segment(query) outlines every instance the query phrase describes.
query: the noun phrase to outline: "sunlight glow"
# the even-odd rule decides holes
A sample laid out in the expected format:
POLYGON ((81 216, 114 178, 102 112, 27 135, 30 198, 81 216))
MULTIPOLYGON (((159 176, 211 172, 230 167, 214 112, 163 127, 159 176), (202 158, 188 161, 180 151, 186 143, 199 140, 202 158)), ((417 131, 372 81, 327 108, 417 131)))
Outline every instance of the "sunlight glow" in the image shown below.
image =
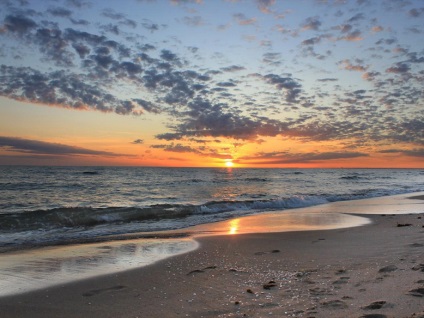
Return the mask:
POLYGON ((231 160, 227 160, 225 163, 225 166, 230 168, 234 166, 234 164, 231 160))
POLYGON ((234 219, 229 222, 230 228, 228 233, 231 235, 237 234, 239 227, 239 225, 240 219, 234 219))

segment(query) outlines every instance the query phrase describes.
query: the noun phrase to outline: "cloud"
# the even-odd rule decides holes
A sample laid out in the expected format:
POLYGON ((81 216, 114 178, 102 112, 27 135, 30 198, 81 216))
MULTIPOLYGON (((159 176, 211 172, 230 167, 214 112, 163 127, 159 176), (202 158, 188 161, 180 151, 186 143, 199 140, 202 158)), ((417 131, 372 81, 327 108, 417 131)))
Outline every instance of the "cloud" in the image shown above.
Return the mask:
POLYGON ((142 22, 141 25, 142 26, 146 29, 148 30, 152 33, 156 31, 159 31, 160 29, 160 25, 158 25, 158 24, 145 21, 146 22, 142 22))
POLYGON ((350 60, 346 59, 339 62, 338 63, 343 69, 351 71, 366 72, 369 66, 360 65, 362 64, 362 61, 358 60, 357 61, 356 60, 357 64, 352 64, 352 62, 350 60))
POLYGON ((181 139, 185 137, 227 137, 237 139, 250 140, 254 140, 261 136, 275 136, 279 134, 283 131, 285 124, 281 122, 267 118, 255 119, 237 113, 232 113, 230 108, 227 104, 221 103, 216 104, 204 99, 197 98, 188 103, 188 111, 180 113, 180 123, 172 127, 173 133, 165 133, 157 135, 156 138, 169 141, 181 139))
POLYGON ((115 157, 124 155, 111 152, 101 151, 92 150, 84 148, 66 145, 57 143, 53 143, 42 141, 11 137, 0 136, 0 148, 7 151, 24 153, 26 154, 49 155, 77 155, 100 156, 115 157))
POLYGON ((246 67, 237 65, 234 65, 230 66, 221 68, 222 71, 227 72, 236 72, 241 71, 246 69, 244 68, 246 67))
POLYGON ((256 23, 256 18, 250 18, 250 19, 246 17, 243 13, 238 13, 233 15, 234 18, 238 24, 243 26, 247 25, 251 25, 256 23))
POLYGON ((179 5, 191 3, 200 4, 204 3, 203 2, 203 0, 170 0, 171 3, 175 5, 179 5))
POLYGON ((410 71, 410 67, 408 64, 400 62, 398 62, 393 66, 387 69, 386 70, 387 73, 403 74, 408 72, 410 71))
POLYGON ((399 149, 388 149, 379 151, 379 153, 395 153, 402 154, 408 156, 421 158, 422 156, 424 159, 424 148, 422 148, 420 149, 405 150, 399 149))
POLYGON ((65 17, 69 18, 72 14, 72 11, 69 10, 64 8, 56 7, 55 8, 51 8, 47 10, 47 12, 54 16, 59 17, 65 17))
POLYGON ((201 26, 205 24, 205 23, 202 17, 200 16, 194 16, 192 17, 184 17, 182 21, 183 21, 183 23, 189 26, 201 26))
POLYGON ((424 8, 414 8, 410 10, 409 9, 408 13, 410 17, 417 18, 421 16, 424 12, 424 8))
POLYGON ((200 153, 197 149, 191 148, 193 147, 183 145, 179 143, 177 144, 171 143, 173 144, 167 145, 152 145, 151 148, 160 149, 162 149, 169 152, 186 153, 200 153))
POLYGON ((282 77, 276 74, 268 74, 264 76, 261 76, 265 81, 267 83, 275 86, 278 90, 283 90, 285 93, 285 99, 288 103, 292 103, 296 102, 301 92, 301 85, 295 80, 289 76, 282 77))
POLYGON ((373 81, 380 75, 382 74, 378 72, 365 72, 364 74, 363 72, 362 78, 369 81, 373 81))
POLYGON ((303 31, 311 30, 315 30, 315 31, 319 30, 319 29, 322 24, 322 23, 319 18, 319 17, 315 16, 317 17, 310 17, 305 20, 301 25, 303 31))
POLYGON ((382 32, 384 29, 384 27, 380 26, 373 26, 371 30, 373 30, 371 31, 375 33, 382 32))
POLYGON ((276 1, 277 0, 256 0, 257 5, 261 12, 266 13, 266 14, 271 13, 270 7, 274 5, 276 1))
POLYGON ((365 15, 363 13, 359 13, 351 17, 348 21, 350 23, 355 22, 359 22, 357 21, 363 20, 365 19, 365 15))
POLYGON ((363 40, 363 39, 361 31, 357 30, 356 30, 349 33, 344 36, 337 38, 340 40, 342 40, 354 42, 363 40))
POLYGON ((140 109, 130 100, 120 100, 101 88, 90 84, 84 80, 84 76, 80 76, 62 71, 43 73, 28 67, 16 67, 0 65, 0 95, 18 100, 26 101, 48 105, 81 110, 91 109, 106 112, 115 112, 121 114, 132 114, 136 115, 140 114, 140 109))
POLYGON ((301 153, 279 152, 271 152, 269 153, 259 153, 253 157, 239 158, 242 160, 249 160, 249 163, 254 164, 293 164, 308 163, 321 162, 331 160, 349 159, 363 157, 368 157, 369 155, 365 153, 357 152, 319 152, 301 153))
POLYGON ((318 79, 318 81, 323 82, 334 82, 339 80, 336 78, 321 78, 323 79, 318 79))
POLYGON ((22 35, 33 29, 37 27, 37 23, 31 19, 21 15, 8 15, 5 17, 3 29, 8 32, 15 33, 19 35, 22 35))
POLYGON ((281 64, 282 57, 281 53, 273 52, 263 53, 263 58, 262 60, 264 63, 276 66, 281 64))
POLYGON ((144 140, 142 139, 137 139, 133 141, 132 144, 143 144, 144 142, 144 140))

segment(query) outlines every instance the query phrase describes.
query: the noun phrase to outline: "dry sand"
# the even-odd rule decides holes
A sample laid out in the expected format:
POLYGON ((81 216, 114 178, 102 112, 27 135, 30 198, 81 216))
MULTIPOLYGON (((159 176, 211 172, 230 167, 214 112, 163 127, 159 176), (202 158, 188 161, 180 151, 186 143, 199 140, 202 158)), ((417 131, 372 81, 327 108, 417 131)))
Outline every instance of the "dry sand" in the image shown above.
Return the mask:
POLYGON ((424 317, 424 214, 405 215, 371 215, 372 224, 359 227, 335 230, 218 236, 197 238, 202 247, 192 252, 161 261, 151 266, 20 295, 0 298, 0 317, 9 317, 205 317, 367 317, 371 318, 392 317, 424 317))

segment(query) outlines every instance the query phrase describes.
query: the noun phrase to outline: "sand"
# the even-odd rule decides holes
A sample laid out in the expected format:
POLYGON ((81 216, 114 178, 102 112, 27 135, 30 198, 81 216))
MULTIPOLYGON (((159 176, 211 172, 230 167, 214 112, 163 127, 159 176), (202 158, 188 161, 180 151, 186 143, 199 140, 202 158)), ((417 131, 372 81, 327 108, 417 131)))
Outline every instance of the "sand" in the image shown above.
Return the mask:
POLYGON ((197 238, 201 247, 194 251, 167 259, 143 268, 81 281, 24 294, 0 298, 0 317, 220 317, 424 317, 424 204, 415 206, 423 213, 404 215, 380 214, 368 215, 373 223, 359 227, 320 231, 226 235, 197 238))

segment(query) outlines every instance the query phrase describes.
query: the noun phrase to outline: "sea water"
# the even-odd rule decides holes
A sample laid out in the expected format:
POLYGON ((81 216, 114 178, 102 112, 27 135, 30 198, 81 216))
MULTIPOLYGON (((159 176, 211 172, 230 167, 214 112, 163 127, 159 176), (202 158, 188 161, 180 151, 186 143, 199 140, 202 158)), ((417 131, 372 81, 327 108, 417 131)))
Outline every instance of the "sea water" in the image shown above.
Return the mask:
POLYGON ((41 246, 61 245, 71 243, 88 243, 112 236, 180 229, 195 225, 215 222, 245 215, 274 211, 281 211, 333 202, 424 191, 424 170, 420 169, 244 169, 208 168, 155 168, 133 167, 0 167, 0 250, 10 250, 41 246))
POLYGON ((245 169, 89 167, 0 167, 0 296, 6 296, 105 274, 113 273, 147 265, 171 256, 197 249, 198 243, 192 238, 192 234, 203 235, 329 229, 363 225, 370 222, 366 218, 345 213, 423 213, 423 201, 404 199, 408 196, 392 195, 424 192, 424 169, 245 169))

